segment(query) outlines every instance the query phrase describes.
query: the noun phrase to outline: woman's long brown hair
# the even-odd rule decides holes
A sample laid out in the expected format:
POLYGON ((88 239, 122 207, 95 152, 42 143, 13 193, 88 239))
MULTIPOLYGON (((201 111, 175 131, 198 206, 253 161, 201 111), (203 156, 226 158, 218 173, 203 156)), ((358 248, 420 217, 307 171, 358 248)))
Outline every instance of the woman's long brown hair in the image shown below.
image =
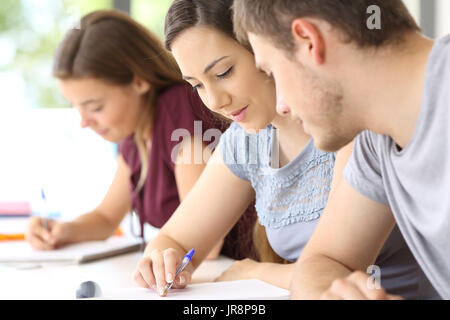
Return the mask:
POLYGON ((148 172, 148 160, 147 139, 152 136, 153 120, 157 97, 161 91, 170 86, 184 82, 178 67, 170 52, 165 49, 163 44, 157 36, 135 21, 128 15, 119 11, 111 10, 99 10, 84 16, 81 20, 79 26, 67 32, 66 36, 60 44, 55 54, 53 68, 53 76, 62 80, 72 79, 95 78, 114 85, 128 86, 136 76, 146 81, 152 86, 146 95, 144 103, 148 106, 145 110, 135 131, 135 138, 141 161, 141 174, 137 189, 138 191, 143 185, 148 172))

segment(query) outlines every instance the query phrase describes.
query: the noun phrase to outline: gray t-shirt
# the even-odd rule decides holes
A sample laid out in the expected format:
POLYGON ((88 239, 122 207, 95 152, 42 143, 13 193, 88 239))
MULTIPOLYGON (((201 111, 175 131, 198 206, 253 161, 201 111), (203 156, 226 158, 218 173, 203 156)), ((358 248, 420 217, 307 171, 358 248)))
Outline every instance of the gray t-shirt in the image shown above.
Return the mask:
MULTIPOLYGON (((267 237, 271 246, 278 255, 293 262, 298 258, 313 232, 327 202, 332 180, 335 157, 335 153, 324 152, 315 148, 312 139, 305 147, 290 163, 279 169, 279 160, 277 156, 277 130, 271 125, 253 135, 249 135, 237 123, 233 123, 227 131, 221 137, 219 147, 224 161, 233 173, 242 179, 250 181, 256 193, 256 207, 260 223, 266 227, 267 237)), ((394 294, 399 294, 409 299, 434 298, 434 289, 431 295, 427 289, 431 287, 407 246, 397 226, 392 232, 382 249, 375 263, 381 270, 381 285, 394 294)))
POLYGON ((442 298, 450 300, 450 126, 450 35, 435 42, 428 61, 424 89, 423 100, 415 130, 409 143, 402 151, 390 137, 367 131, 362 132, 356 139, 353 154, 344 171, 345 180, 356 190, 368 198, 391 207, 398 226, 409 247, 428 278, 442 298))

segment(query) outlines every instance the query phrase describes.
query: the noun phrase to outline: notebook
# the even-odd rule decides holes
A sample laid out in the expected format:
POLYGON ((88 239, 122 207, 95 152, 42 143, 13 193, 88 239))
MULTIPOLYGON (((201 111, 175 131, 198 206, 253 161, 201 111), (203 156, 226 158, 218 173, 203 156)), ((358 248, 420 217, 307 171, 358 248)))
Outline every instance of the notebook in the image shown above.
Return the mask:
POLYGON ((0 242, 0 263, 16 263, 63 262, 82 263, 113 256, 125 253, 139 250, 143 241, 139 238, 134 238, 118 237, 114 236, 104 241, 92 241, 73 244, 65 246, 55 250, 47 251, 41 251, 32 249, 30 245, 25 241, 10 241, 0 242))
POLYGON ((160 297, 154 290, 143 288, 131 288, 121 289, 114 292, 107 293, 102 297, 103 299, 126 300, 285 300, 289 299, 290 293, 288 290, 280 288, 257 279, 242 280, 219 282, 212 282, 192 284, 188 285, 185 289, 170 289, 166 297, 160 297))
POLYGON ((30 203, 25 201, 19 202, 20 201, 14 202, 8 202, 2 201, 0 198, 0 217, 7 217, 12 216, 10 217, 25 216, 29 216, 31 211, 30 203))

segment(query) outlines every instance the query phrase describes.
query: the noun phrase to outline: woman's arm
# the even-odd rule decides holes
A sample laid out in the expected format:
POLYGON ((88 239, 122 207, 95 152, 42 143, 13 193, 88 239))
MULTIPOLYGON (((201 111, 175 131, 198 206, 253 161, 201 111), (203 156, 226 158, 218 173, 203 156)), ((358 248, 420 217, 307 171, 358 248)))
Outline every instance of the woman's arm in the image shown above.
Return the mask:
POLYGON ((203 155, 204 151, 208 146, 200 140, 200 138, 185 138, 182 144, 177 157, 174 170, 177 186, 180 202, 184 201, 189 192, 195 184, 205 168, 209 159, 203 159, 203 155), (201 152, 202 158, 200 162, 196 164, 195 154, 197 153, 201 152), (195 146, 202 146, 196 152, 195 146), (198 139, 201 141, 194 141, 194 139, 198 139))
POLYGON ((292 277, 295 268, 295 264, 291 263, 290 264, 268 263, 257 262, 250 259, 246 259, 234 262, 231 266, 218 277, 215 281, 226 281, 250 279, 258 279, 282 288, 289 290, 292 277))
POLYGON ((82 215, 72 221, 67 222, 49 221, 47 231, 42 226, 42 221, 38 216, 31 219, 26 232, 26 239, 34 248, 50 250, 65 244, 93 240, 102 240, 107 238, 113 234, 130 208, 129 180, 130 174, 129 169, 123 158, 119 154, 117 169, 112 183, 107 193, 99 206, 91 212, 82 215))
POLYGON ((171 280, 177 266, 184 254, 192 248, 195 248, 196 252, 192 261, 184 275, 188 277, 183 285, 176 281, 175 286, 183 288, 190 279, 190 275, 193 271, 205 258, 214 247, 231 229, 254 198, 254 192, 250 182, 239 179, 230 170, 223 161, 220 151, 216 150, 197 182, 169 220, 154 239, 147 245, 144 256, 139 263, 135 273, 134 278, 138 284, 144 287, 156 286, 160 288, 171 280))
MULTIPOLYGON (((185 138, 179 152, 175 166, 174 172, 177 185, 180 203, 184 200, 198 179, 205 168, 209 158, 203 158, 204 152, 208 146, 199 139, 201 138, 191 138, 189 139, 185 138), (196 152, 202 155, 201 162, 196 164, 195 157, 196 152), (195 150, 196 146, 201 146, 200 150, 195 150), (194 139, 198 139, 198 141, 194 141, 194 139)), ((224 239, 221 239, 215 246, 208 255, 206 259, 209 260, 215 259, 219 255, 223 245, 224 239)))

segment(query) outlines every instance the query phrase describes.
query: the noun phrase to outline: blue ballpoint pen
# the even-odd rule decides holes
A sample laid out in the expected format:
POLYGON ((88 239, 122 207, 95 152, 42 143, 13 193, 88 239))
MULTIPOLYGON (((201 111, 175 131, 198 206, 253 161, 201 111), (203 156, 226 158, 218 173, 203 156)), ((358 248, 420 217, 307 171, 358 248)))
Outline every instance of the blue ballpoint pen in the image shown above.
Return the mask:
MULTIPOLYGON (((194 248, 193 250, 192 248, 184 257, 181 263, 178 267, 176 271, 174 279, 182 272, 191 260, 195 252, 194 248)), ((172 286, 174 282, 173 280, 172 282, 167 284, 164 289, 163 292, 163 294, 167 294, 166 293, 172 286)))
POLYGON ((48 212, 47 211, 47 200, 43 188, 41 188, 41 196, 43 203, 43 207, 41 207, 41 211, 42 210, 40 214, 41 214, 42 227, 46 230, 48 231, 47 216, 48 212))

